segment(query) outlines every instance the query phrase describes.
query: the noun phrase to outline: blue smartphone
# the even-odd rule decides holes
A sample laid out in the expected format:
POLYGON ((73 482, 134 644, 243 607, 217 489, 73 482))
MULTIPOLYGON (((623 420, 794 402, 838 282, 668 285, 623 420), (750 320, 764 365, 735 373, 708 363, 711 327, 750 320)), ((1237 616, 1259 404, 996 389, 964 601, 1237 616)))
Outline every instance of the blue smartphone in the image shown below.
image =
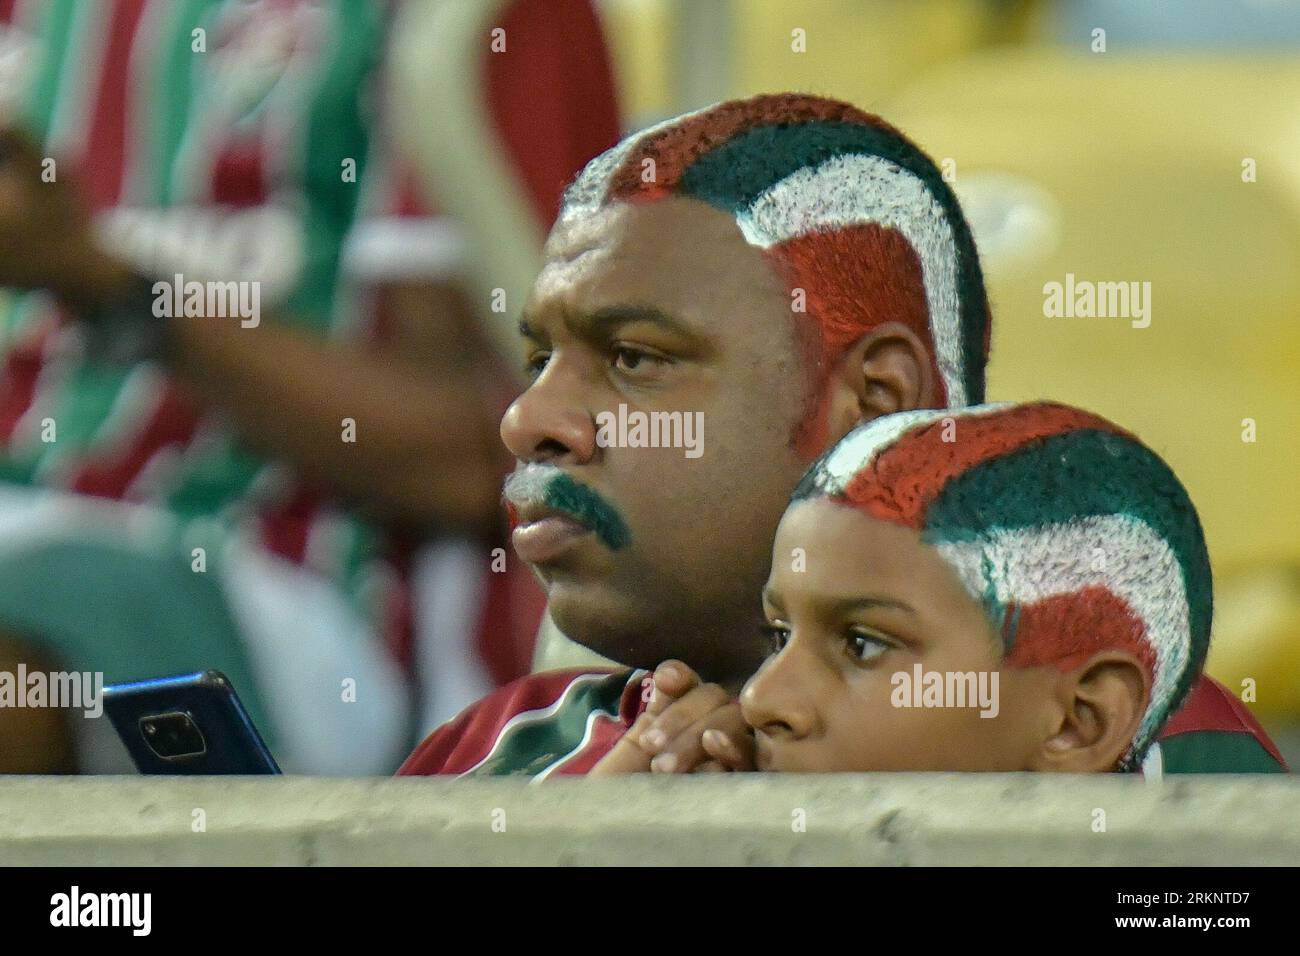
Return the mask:
POLYGON ((140 772, 153 775, 199 774, 280 774, 280 770, 228 679, 216 670, 110 686, 103 689, 103 707, 140 772))

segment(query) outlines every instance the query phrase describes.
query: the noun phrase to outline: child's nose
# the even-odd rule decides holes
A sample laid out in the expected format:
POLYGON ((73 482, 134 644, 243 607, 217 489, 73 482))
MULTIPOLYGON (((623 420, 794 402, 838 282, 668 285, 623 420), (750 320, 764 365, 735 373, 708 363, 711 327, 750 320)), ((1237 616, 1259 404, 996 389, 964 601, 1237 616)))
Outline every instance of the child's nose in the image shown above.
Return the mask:
POLYGON ((776 738, 800 739, 809 735, 816 729, 817 713, 812 703, 816 698, 810 693, 808 667, 811 662, 804 661, 792 641, 775 658, 769 659, 746 685, 740 699, 743 717, 750 726, 776 738))

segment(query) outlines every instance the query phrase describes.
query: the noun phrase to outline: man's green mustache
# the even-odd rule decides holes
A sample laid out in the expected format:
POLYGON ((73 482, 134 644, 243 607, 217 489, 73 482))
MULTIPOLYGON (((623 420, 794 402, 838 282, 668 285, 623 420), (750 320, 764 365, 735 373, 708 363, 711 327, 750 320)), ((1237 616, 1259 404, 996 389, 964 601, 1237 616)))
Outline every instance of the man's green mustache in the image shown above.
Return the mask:
POLYGON ((516 505, 539 497, 548 508, 566 515, 593 531, 605 546, 616 551, 626 547, 631 539, 630 530, 617 509, 591 488, 577 481, 561 470, 552 466, 530 465, 508 476, 505 487, 505 497, 516 505))
POLYGON ((601 541, 612 550, 620 550, 630 542, 630 530, 616 509, 593 490, 562 472, 548 484, 544 498, 548 506, 566 514, 593 530, 601 541))

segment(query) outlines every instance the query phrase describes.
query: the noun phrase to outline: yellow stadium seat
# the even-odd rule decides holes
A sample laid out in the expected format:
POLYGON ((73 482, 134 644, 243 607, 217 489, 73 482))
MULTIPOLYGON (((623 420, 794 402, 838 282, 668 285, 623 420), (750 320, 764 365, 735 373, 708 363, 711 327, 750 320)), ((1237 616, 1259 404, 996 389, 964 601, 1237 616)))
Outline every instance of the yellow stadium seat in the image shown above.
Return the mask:
POLYGON ((1192 55, 1129 57, 1041 48, 980 53, 922 77, 881 109, 945 167, 970 214, 987 274, 995 317, 989 399, 1055 398, 1095 410, 1129 427, 1166 458, 1185 482, 1200 512, 1216 571, 1218 603, 1211 671, 1240 692, 1247 677, 1257 680, 1259 713, 1300 715, 1300 503, 1295 476, 1300 419, 1300 118, 1300 64, 1292 58, 1238 60, 1192 55), (1048 294, 1071 283, 1150 282, 1149 320, 1139 317, 1047 317, 1048 294))
POLYGON ((992 399, 1056 398, 1096 410, 1130 427, 1172 463, 1199 506, 1216 566, 1225 567, 1300 560, 1300 503, 1293 476, 1300 422, 1300 172, 1300 63, 1279 60, 1225 61, 1183 57, 1135 58, 1028 50, 981 54, 932 72, 883 110, 948 169, 975 225, 993 299, 994 331, 988 393, 992 399), (1150 282, 1150 324, 1140 317, 1047 317, 1045 286, 1085 282, 1150 282))
POLYGON ((736 0, 732 3, 731 82, 728 97, 748 96, 758 92, 800 90, 838 97, 870 108, 922 69, 968 53, 994 38, 1003 22, 984 0, 807 0, 798 4, 782 0, 736 0))
POLYGON ((621 101, 633 128, 720 100, 767 91, 807 90, 869 105, 923 68, 966 53, 982 45, 1023 32, 1025 17, 994 9, 986 0, 800 0, 733 0, 705 5, 698 0, 600 0, 599 9, 612 47, 621 101))
POLYGON ((676 6, 671 0, 602 0, 598 8, 612 56, 620 103, 625 116, 634 124, 652 122, 671 114, 674 101, 673 52, 676 6))
POLYGON ((1244 569, 1216 580, 1216 615, 1208 668, 1213 675, 1249 702, 1250 708, 1262 719, 1295 720, 1300 717, 1300 568, 1292 566, 1244 569))

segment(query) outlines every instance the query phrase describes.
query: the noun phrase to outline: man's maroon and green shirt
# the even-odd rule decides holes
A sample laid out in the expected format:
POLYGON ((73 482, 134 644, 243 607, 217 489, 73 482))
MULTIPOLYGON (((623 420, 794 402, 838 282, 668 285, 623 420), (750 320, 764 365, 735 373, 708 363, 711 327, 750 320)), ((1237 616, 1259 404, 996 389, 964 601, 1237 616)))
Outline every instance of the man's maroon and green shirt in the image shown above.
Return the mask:
MULTIPOLYGON (((560 670, 530 675, 503 687, 431 734, 400 767, 398 775, 525 776, 539 780, 552 775, 583 775, 616 744, 646 706, 649 674, 646 670, 560 670)), ((1286 772, 1287 767, 1278 750, 1248 710, 1222 685, 1205 675, 1198 681, 1184 707, 1169 721, 1157 742, 1162 773, 1221 773, 1286 772)))

